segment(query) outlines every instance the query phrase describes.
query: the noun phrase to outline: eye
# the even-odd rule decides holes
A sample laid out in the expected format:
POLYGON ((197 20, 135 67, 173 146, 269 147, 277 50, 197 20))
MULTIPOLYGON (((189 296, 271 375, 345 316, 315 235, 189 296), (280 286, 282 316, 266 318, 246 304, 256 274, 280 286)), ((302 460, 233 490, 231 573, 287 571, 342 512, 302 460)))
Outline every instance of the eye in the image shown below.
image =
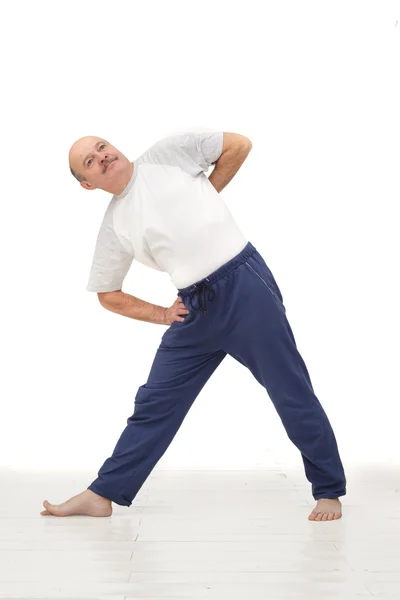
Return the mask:
MULTIPOLYGON (((89 159, 87 162, 87 166, 89 166, 89 164, 92 160, 93 159, 89 159)), ((106 144, 102 144, 99 149, 100 149, 106 146, 106 144)))

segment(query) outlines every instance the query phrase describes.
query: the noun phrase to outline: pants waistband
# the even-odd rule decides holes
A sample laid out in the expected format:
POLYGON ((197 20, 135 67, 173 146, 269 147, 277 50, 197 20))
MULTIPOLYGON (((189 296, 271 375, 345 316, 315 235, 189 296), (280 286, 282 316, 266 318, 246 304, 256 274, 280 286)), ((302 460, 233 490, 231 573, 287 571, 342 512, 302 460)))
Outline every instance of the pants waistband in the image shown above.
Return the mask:
POLYGON ((207 290, 209 291, 208 300, 213 300, 215 296, 215 292, 212 287, 218 280, 226 276, 241 264, 247 261, 253 253, 257 251, 252 243, 248 242, 243 250, 237 255, 206 277, 189 286, 178 290, 180 296, 193 296, 198 293, 199 303, 199 309, 192 306, 195 310, 199 310, 206 312, 204 299, 204 307, 202 306, 201 299, 201 293, 207 290))

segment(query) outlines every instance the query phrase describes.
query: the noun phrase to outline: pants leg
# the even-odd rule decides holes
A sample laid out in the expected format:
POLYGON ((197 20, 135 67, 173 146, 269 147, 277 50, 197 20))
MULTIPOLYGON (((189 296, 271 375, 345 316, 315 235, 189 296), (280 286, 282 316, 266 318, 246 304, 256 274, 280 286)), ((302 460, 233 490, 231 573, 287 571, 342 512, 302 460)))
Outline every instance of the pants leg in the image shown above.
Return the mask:
POLYGON ((272 274, 261 255, 256 251, 237 269, 235 279, 231 283, 231 288, 224 290, 229 301, 235 325, 228 336, 224 339, 223 349, 242 364, 250 369, 256 379, 267 391, 281 419, 289 438, 301 453, 307 479, 312 485, 313 498, 335 498, 346 494, 346 480, 334 433, 327 416, 314 392, 307 368, 297 348, 293 333, 288 321, 281 293, 272 274))
POLYGON ((257 380, 267 391, 279 415, 289 437, 301 453, 307 478, 312 485, 314 499, 339 497, 346 494, 346 481, 334 434, 327 416, 314 392, 306 366, 297 348, 293 333, 288 322, 280 291, 271 272, 253 245, 249 242, 241 252, 206 278, 179 292, 189 313, 184 322, 174 322, 165 333, 155 357, 147 383, 139 388, 136 396, 135 409, 110 458, 106 460, 89 489, 119 504, 129 506, 142 485, 173 439, 195 399, 213 372, 228 354, 250 369, 257 380), (192 300, 199 305, 195 309, 192 300))
POLYGON ((166 332, 158 349, 146 384, 140 386, 136 395, 134 413, 127 421, 127 425, 120 438, 111 457, 106 460, 98 473, 98 478, 87 488, 119 505, 131 506, 132 501, 147 478, 174 438, 191 406, 204 385, 225 357, 227 353, 205 344, 201 334, 200 316, 193 312, 182 322, 175 321, 166 332))

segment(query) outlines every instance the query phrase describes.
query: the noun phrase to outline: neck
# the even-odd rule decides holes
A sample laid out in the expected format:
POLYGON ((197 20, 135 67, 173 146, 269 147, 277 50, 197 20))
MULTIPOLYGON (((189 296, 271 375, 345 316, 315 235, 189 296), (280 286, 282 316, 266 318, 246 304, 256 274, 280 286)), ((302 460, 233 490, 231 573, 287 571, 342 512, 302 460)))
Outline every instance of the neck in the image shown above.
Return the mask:
POLYGON ((122 193, 127 186, 132 176, 134 169, 134 162, 130 163, 128 168, 126 172, 123 176, 120 182, 116 183, 113 187, 113 189, 108 190, 115 195, 118 195, 122 193))

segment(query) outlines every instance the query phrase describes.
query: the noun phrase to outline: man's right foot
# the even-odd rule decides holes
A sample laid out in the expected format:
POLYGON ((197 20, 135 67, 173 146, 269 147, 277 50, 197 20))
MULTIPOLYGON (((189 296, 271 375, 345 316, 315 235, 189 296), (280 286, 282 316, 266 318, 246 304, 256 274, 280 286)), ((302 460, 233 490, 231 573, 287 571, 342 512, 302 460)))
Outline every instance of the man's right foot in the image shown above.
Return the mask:
POLYGON ((83 515, 97 517, 107 517, 112 515, 112 501, 101 496, 88 489, 83 492, 73 497, 64 503, 57 505, 50 504, 46 499, 43 504, 46 510, 42 511, 40 514, 44 516, 47 515, 60 516, 83 515))

